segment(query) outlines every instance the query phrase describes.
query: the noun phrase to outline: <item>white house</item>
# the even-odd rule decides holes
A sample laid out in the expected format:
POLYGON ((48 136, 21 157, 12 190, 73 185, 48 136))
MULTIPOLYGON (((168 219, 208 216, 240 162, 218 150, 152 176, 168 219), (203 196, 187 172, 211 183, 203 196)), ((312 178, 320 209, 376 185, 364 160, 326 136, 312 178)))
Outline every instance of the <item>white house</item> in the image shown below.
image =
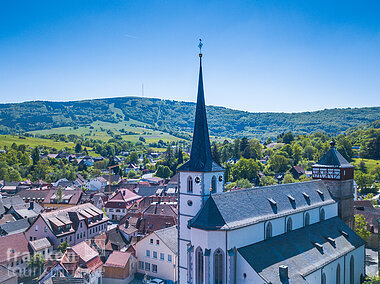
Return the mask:
POLYGON ((177 271, 178 231, 176 225, 171 227, 165 228, 154 232, 137 242, 135 246, 136 254, 138 261, 137 272, 150 276, 153 278, 158 278, 174 282, 178 282, 177 271))
POLYGON ((224 170, 212 160, 203 90, 202 65, 200 65, 199 81, 193 139, 190 160, 179 168, 179 233, 179 262, 178 267, 179 283, 258 283, 347 283, 354 284, 359 283, 364 274, 365 242, 351 229, 353 217, 353 167, 339 153, 333 145, 329 152, 313 168, 313 181, 247 189, 237 191, 223 192, 224 184, 224 170))

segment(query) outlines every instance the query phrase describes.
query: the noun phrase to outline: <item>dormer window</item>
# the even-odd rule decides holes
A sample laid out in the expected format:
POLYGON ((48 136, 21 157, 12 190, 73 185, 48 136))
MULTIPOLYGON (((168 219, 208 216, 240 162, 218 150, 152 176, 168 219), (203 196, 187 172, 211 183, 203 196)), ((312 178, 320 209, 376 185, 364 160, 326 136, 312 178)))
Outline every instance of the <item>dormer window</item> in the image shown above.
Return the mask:
POLYGON ((321 190, 317 190, 317 192, 322 200, 324 200, 324 194, 321 190))
POLYGON ((305 192, 302 193, 308 205, 310 205, 310 196, 305 192))

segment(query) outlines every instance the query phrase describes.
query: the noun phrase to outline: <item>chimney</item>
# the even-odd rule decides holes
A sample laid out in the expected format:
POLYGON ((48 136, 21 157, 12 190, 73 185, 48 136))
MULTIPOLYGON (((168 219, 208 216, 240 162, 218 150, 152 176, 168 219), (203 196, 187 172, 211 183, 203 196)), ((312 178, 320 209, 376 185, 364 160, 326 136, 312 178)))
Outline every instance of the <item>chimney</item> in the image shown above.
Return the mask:
POLYGON ((279 272, 280 280, 283 281, 288 279, 288 266, 284 265, 280 265, 279 268, 279 272))
POLYGON ((30 201, 30 205, 28 209, 30 210, 34 210, 34 201, 30 201))

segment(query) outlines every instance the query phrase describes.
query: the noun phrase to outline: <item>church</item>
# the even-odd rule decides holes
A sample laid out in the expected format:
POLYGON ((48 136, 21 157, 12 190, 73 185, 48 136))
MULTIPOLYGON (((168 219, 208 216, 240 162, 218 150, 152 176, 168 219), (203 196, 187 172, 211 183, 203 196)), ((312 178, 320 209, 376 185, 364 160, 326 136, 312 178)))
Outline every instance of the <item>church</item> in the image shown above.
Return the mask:
POLYGON ((224 169, 212 160, 205 105, 202 69, 202 53, 200 53, 200 66, 194 130, 190 156, 189 160, 179 168, 179 182, 178 247, 179 257, 178 271, 179 283, 209 284, 244 283, 316 283, 320 284, 339 283, 359 284, 365 273, 365 242, 352 229, 354 224, 353 207, 353 181, 354 167, 336 150, 334 142, 331 142, 331 148, 321 160, 312 167, 313 181, 261 187, 228 192, 224 192, 224 169))

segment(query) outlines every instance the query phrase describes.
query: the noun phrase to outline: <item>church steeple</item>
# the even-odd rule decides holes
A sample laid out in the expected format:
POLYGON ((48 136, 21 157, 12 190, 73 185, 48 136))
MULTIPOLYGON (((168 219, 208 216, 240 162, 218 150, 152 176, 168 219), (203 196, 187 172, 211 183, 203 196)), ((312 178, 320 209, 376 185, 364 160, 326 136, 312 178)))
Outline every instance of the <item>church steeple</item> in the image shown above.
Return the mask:
POLYGON ((193 137, 191 150, 190 155, 190 160, 178 169, 180 171, 209 172, 212 171, 224 170, 212 160, 210 141, 209 136, 205 103, 203 83, 202 64, 202 56, 201 49, 203 45, 200 39, 200 43, 199 45, 200 51, 199 55, 200 61, 198 88, 196 109, 195 118, 193 137))
MULTIPOLYGON (((205 103, 203 82, 202 65, 202 52, 199 53, 200 61, 199 77, 198 86, 197 103, 196 107, 195 120, 192 144, 190 158, 190 162, 189 166, 191 171, 207 171, 211 170, 212 164, 211 148, 210 145, 209 137, 207 120, 205 103)), ((202 48, 202 43, 200 43, 199 47, 202 48)))

